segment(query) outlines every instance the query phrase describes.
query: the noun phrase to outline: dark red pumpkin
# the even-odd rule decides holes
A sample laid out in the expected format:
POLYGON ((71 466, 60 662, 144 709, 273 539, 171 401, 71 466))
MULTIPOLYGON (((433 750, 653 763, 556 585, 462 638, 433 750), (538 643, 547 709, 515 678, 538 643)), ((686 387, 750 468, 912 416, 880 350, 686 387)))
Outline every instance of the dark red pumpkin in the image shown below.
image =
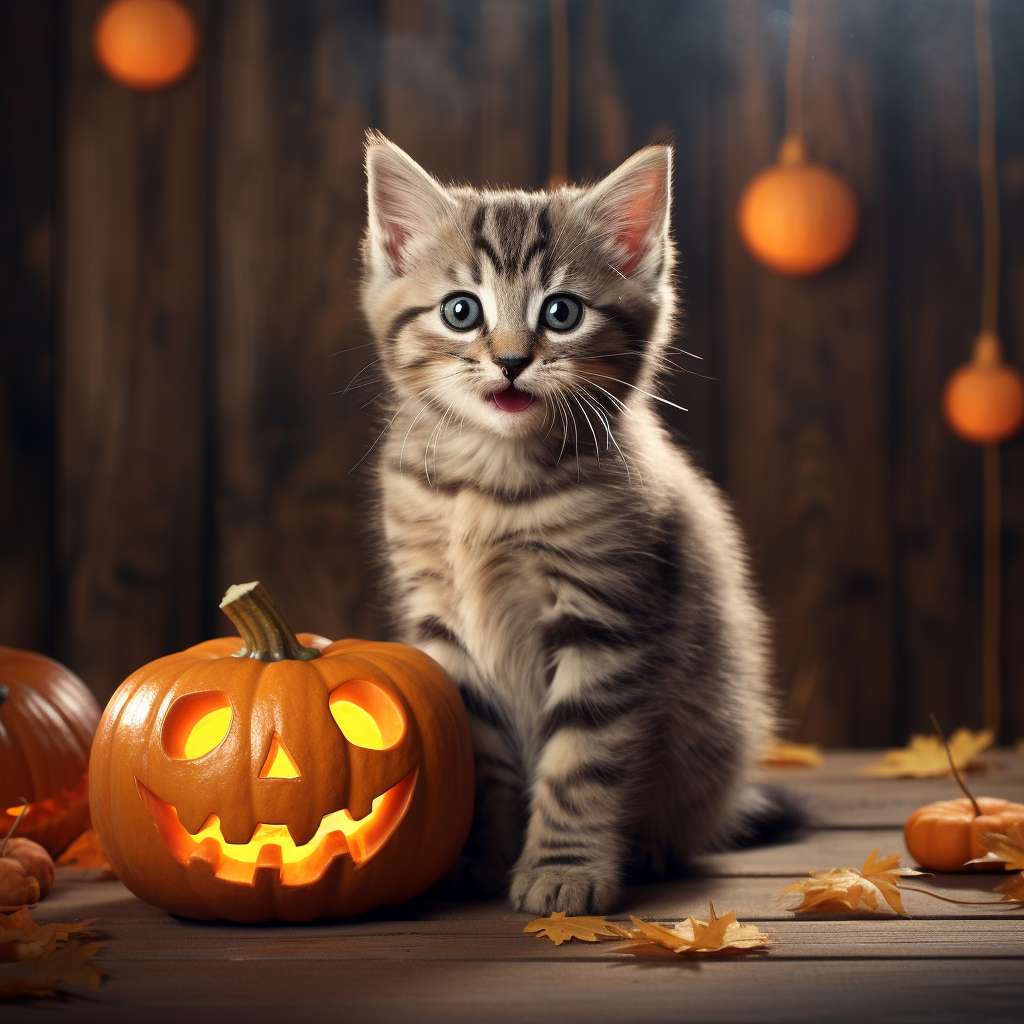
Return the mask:
POLYGON ((0 837, 6 833, 13 825, 26 800, 29 806, 18 828, 18 835, 36 841, 55 856, 89 826, 87 766, 92 739, 100 716, 100 706, 81 680, 65 666, 41 654, 0 646, 0 837))

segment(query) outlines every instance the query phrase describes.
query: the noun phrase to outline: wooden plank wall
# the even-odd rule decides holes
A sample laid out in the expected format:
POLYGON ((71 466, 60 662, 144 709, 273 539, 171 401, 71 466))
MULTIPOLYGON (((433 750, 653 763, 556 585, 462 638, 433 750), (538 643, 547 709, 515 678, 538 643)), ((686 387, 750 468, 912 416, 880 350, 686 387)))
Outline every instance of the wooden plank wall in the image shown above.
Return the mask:
MULTIPOLYGON (((14 0, 0 11, 4 121, 0 162, 0 642, 56 652, 105 697, 136 664, 225 630, 216 600, 228 583, 261 577, 297 626, 332 636, 383 634, 367 530, 368 460, 350 473, 376 435, 375 370, 357 309, 358 247, 364 213, 361 134, 377 126, 442 178, 536 189, 547 180, 551 77, 548 4, 494 0, 189 0, 204 26, 200 69, 178 88, 133 96, 104 79, 89 54, 89 29, 102 0, 14 0)), ((774 625, 779 679, 800 737, 839 745, 899 742, 934 709, 947 724, 980 725, 980 454, 950 436, 937 414, 942 380, 968 353, 978 320, 980 231, 971 4, 965 0, 816 0, 811 6, 807 126, 813 153, 847 175, 864 204, 864 232, 850 259, 815 282, 784 281, 755 264, 740 247, 732 218, 741 186, 772 158, 780 133, 788 11, 778 0, 570 0, 572 175, 593 180, 645 142, 671 134, 677 142, 675 226, 686 309, 671 396, 691 412, 668 411, 667 420, 735 500, 774 625)), ((1004 243, 1003 325, 1010 357, 1024 363, 1024 190, 1024 9, 1013 0, 993 0, 1004 243)), ((1006 738, 1024 735, 1024 441, 1003 448, 1006 738)))

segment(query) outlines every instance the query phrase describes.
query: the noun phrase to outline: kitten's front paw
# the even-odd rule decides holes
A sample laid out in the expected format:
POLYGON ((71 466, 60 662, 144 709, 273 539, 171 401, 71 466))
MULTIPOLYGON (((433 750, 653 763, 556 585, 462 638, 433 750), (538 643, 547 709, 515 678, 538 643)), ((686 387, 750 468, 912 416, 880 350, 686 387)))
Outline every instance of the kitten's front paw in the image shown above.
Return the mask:
POLYGON ((519 868, 514 873, 509 896, 514 910, 539 915, 545 915, 559 911, 571 916, 609 913, 619 893, 618 880, 585 866, 548 866, 537 868, 519 868))

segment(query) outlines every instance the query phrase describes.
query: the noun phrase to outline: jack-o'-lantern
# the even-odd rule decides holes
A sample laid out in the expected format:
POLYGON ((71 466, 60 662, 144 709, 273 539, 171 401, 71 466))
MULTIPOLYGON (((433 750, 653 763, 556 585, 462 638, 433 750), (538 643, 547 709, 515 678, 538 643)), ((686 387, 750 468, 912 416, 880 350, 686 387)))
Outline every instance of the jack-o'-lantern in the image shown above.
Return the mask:
POLYGON ((229 589, 222 606, 243 637, 212 640, 144 666, 122 684, 110 701, 98 728, 89 771, 93 823, 112 868, 128 888, 145 900, 177 914, 202 919, 305 921, 320 916, 348 916, 410 899, 438 881, 453 864, 468 834, 474 801, 471 733, 458 691, 442 669, 424 653, 403 645, 294 635, 262 586, 250 584, 229 589))
POLYGON ((8 831, 24 808, 17 835, 37 842, 55 856, 89 827, 87 768, 91 743, 101 710, 85 684, 67 668, 42 654, 0 646, 0 837, 8 831))

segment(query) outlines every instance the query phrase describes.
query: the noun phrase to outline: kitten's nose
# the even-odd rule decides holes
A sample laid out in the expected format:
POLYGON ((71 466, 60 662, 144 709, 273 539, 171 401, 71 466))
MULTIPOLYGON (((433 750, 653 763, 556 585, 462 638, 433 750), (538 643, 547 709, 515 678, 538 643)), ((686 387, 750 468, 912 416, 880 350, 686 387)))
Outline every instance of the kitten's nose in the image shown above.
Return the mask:
POLYGON ((506 378, 512 383, 522 373, 532 360, 532 356, 515 356, 513 357, 493 357, 495 363, 498 364, 506 378))

